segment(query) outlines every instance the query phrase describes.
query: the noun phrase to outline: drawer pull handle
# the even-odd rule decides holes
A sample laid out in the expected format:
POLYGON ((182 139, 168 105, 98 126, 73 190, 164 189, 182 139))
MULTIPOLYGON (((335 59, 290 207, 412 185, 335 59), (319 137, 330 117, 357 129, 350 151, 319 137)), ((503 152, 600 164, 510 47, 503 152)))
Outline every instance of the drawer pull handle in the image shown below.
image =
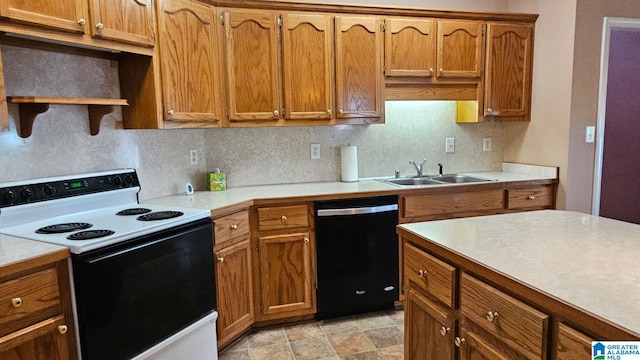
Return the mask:
POLYGON ((283 215, 281 218, 282 222, 286 222, 288 220, 286 216, 283 215))
POLYGON ((420 269, 419 268, 418 273, 420 278, 422 278, 426 277, 428 273, 427 272, 426 270, 420 269))
POLYGON ((78 21, 78 24, 82 26, 85 26, 87 22, 86 19, 82 18, 81 17, 78 21))
POLYGON ((100 23, 98 23, 97 22, 96 27, 99 30, 103 30, 104 28, 104 24, 100 23))
POLYGON ((68 331, 68 327, 65 325, 60 325, 59 327, 58 325, 58 330, 60 334, 64 334, 68 331))
POLYGON ((486 319, 491 322, 498 319, 499 315, 498 316, 498 312, 488 311, 486 315, 486 319))
POLYGON ((224 257, 219 257, 217 258, 220 263, 223 263, 224 261, 224 257))
POLYGON ((454 343, 456 347, 460 347, 465 344, 466 340, 464 338, 456 337, 454 341, 454 343))
POLYGON ((238 225, 236 224, 234 224, 230 226, 230 230, 236 230, 238 229, 238 225))
POLYGON ((17 308, 21 306, 23 302, 21 298, 17 297, 12 299, 12 303, 13 307, 17 308))
POLYGON ((304 238, 305 243, 309 243, 310 241, 311 240, 307 237, 304 238))
POLYGON ((535 196, 531 195, 529 197, 528 195, 528 200, 534 200, 537 198, 535 196))
POLYGON ((440 332, 442 336, 445 336, 450 333, 450 328, 448 327, 443 327, 445 326, 441 327, 440 332))

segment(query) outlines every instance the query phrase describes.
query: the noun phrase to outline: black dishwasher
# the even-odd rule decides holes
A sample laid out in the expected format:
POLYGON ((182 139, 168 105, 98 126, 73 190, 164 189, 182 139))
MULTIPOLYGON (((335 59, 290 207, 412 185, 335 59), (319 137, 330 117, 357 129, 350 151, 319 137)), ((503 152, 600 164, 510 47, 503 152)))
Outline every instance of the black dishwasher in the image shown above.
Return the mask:
POLYGON ((353 314, 393 308, 394 302, 399 299, 398 239, 395 228, 398 223, 398 196, 377 197, 322 201, 315 202, 315 218, 317 261, 317 320, 353 314))

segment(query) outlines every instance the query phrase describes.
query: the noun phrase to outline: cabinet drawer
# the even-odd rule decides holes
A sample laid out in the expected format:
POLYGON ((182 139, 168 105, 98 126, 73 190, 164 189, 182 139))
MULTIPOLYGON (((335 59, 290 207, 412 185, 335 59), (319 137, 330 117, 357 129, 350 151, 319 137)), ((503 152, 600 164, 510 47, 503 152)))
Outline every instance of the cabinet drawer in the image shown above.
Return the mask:
POLYGON ((454 293, 456 286, 456 268, 432 256, 410 244, 406 243, 404 249, 404 268, 405 284, 431 295, 445 304, 452 308, 454 307, 454 293))
POLYGON ((453 193, 443 193, 408 196, 404 197, 404 203, 402 215, 404 222, 408 222, 466 216, 498 213, 503 209, 504 195, 503 190, 499 189, 489 190, 453 193))
POLYGON ((494 335, 506 344, 524 354, 529 358, 546 358, 546 353, 548 326, 548 316, 491 286, 462 272, 461 279, 460 307, 462 315, 494 335))
POLYGON ((290 206, 266 207, 257 209, 258 213, 258 227, 260 231, 283 229, 303 227, 309 227, 308 210, 307 205, 292 205, 290 206))
POLYGON ((239 237, 246 237, 249 232, 249 214, 248 210, 245 210, 226 216, 214 220, 214 243, 217 245, 239 237))
POLYGON ((553 187, 549 185, 550 186, 544 186, 527 188, 513 189, 508 189, 507 209, 532 208, 553 208, 553 187))
POLYGON ((21 328, 43 320, 61 312, 59 287, 56 269, 48 269, 39 272, 27 275, 0 283, 0 337, 21 328))

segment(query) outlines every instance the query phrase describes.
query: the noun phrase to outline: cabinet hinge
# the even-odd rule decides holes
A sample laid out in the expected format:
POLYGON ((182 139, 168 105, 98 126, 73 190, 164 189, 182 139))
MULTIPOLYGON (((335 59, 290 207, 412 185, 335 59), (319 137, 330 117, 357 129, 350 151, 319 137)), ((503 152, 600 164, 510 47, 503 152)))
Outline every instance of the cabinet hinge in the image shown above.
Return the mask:
POLYGON ((382 67, 382 73, 385 74, 386 74, 386 69, 384 65, 382 67))
POLYGON ((230 118, 230 111, 228 107, 225 108, 227 120, 231 119, 230 118))
POLYGON ((384 22, 383 22, 380 24, 381 32, 385 32, 386 30, 386 26, 384 22))
POLYGON ((278 27, 282 27, 282 15, 279 15, 277 19, 277 23, 278 27))
POLYGON ((221 25, 223 25, 224 27, 225 23, 225 19, 224 14, 222 15, 220 15, 220 19, 221 25))
POLYGON ((259 307, 260 312, 262 313, 263 309, 263 304, 260 304, 259 307))
POLYGON ((259 242, 260 241, 256 240, 256 251, 259 251, 259 242))
POLYGON ((286 113, 286 112, 285 108, 282 108, 282 113, 283 119, 285 117, 286 113))

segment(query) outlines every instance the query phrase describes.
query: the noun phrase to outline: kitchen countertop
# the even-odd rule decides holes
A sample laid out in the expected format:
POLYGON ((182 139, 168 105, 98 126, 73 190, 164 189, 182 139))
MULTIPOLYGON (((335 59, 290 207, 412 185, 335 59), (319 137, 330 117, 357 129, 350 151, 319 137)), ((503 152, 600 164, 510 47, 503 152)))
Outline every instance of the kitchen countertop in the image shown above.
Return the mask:
POLYGON ((0 267, 11 265, 23 261, 32 259, 38 257, 51 255, 55 253, 59 253, 58 257, 63 258, 68 257, 69 252, 68 248, 51 244, 0 234, 0 267))
POLYGON ((568 304, 576 306, 596 316, 619 325, 640 335, 640 225, 574 212, 554 210, 537 211, 459 219, 404 224, 399 227, 451 252, 455 253, 536 289, 568 304))
MULTIPOLYGON (((222 191, 213 192, 207 191, 196 191, 193 195, 179 194, 150 199, 142 203, 157 204, 180 207, 191 207, 214 210, 245 203, 250 207, 252 200, 267 199, 281 199, 314 196, 367 193, 376 192, 383 196, 385 192, 392 193, 397 193, 404 190, 421 188, 420 186, 402 187, 379 181, 370 178, 351 183, 341 182, 317 182, 235 187, 222 191)), ((553 167, 538 166, 504 163, 502 171, 470 172, 461 174, 493 180, 497 182, 548 180, 557 178, 557 169, 553 167)), ((454 184, 428 185, 429 188, 448 186, 465 186, 479 183, 468 183, 466 184, 454 184)))

